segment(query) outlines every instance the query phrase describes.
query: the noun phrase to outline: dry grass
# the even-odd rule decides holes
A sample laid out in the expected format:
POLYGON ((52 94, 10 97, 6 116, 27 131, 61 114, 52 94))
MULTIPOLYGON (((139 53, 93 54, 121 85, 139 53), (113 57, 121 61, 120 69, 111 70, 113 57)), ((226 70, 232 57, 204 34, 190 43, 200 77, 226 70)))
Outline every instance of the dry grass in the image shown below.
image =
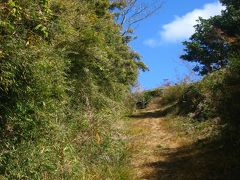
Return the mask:
POLYGON ((213 179, 239 179, 240 166, 239 163, 239 152, 232 149, 226 150, 219 142, 211 140, 218 136, 219 130, 218 121, 214 120, 202 122, 194 122, 187 118, 171 117, 167 117, 161 113, 159 109, 155 111, 143 111, 133 115, 129 122, 130 137, 129 144, 132 152, 131 165, 135 173, 135 179, 143 179, 178 180, 213 179))
POLYGON ((159 161, 164 161, 166 157, 158 155, 159 149, 174 149, 182 145, 185 142, 181 142, 178 140, 164 128, 164 124, 165 118, 152 118, 154 117, 139 118, 135 117, 129 121, 130 133, 130 141, 129 145, 133 154, 131 160, 131 164, 133 168, 136 175, 135 179, 144 179, 148 176, 154 173, 155 168, 147 165, 159 161))

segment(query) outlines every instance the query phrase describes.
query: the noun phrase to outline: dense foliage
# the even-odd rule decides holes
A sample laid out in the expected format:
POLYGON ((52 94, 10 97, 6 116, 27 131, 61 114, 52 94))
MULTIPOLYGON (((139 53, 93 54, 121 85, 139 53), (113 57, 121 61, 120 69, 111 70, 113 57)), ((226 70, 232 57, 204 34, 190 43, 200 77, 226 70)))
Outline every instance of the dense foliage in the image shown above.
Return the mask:
POLYGON ((184 42, 186 54, 182 55, 181 58, 188 61, 197 63, 196 67, 193 69, 203 75, 207 74, 225 67, 230 63, 232 54, 239 53, 239 45, 240 19, 240 8, 238 0, 234 0, 232 1, 222 1, 222 2, 226 9, 222 11, 221 15, 212 17, 208 19, 204 19, 200 18, 198 23, 195 27, 195 33, 191 37, 189 41, 184 42))
POLYGON ((137 53, 130 49, 125 39, 121 34, 121 28, 114 20, 114 16, 110 10, 114 5, 110 4, 108 0, 29 0, 5 0, 0 3, 0 110, 0 178, 13 179, 32 179, 97 178, 110 178, 114 173, 114 177, 122 176, 120 165, 124 157, 123 145, 115 128, 115 121, 120 117, 120 113, 124 110, 122 103, 128 94, 131 86, 135 83, 139 68, 145 68, 137 53))
MULTIPOLYGON (((201 106, 199 112, 202 112, 207 109, 208 113, 204 116, 208 117, 211 114, 220 115, 225 120, 233 122, 238 124, 239 122, 240 98, 239 94, 240 78, 240 73, 239 69, 240 65, 240 50, 239 52, 240 42, 240 33, 240 10, 239 1, 235 0, 227 1, 222 0, 221 3, 225 6, 225 10, 222 11, 221 15, 215 16, 208 19, 200 19, 198 24, 195 27, 196 31, 192 36, 189 41, 184 42, 186 55, 180 56, 185 60, 192 62, 197 62, 197 66, 193 69, 203 75, 209 74, 200 82, 193 86, 196 90, 195 95, 199 94, 198 99, 195 103, 195 110, 201 106)), ((194 97, 189 96, 188 100, 194 97)), ((189 89, 193 91, 193 88, 189 89)))

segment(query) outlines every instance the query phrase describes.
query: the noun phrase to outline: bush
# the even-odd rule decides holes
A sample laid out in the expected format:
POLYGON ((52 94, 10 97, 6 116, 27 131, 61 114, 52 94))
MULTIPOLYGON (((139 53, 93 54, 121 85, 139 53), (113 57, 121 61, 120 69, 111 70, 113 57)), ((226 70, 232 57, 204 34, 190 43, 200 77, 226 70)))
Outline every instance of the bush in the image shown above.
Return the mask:
POLYGON ((180 115, 185 115, 189 114, 192 117, 198 119, 204 119, 213 118, 219 115, 223 120, 231 122, 239 123, 238 120, 240 109, 240 76, 239 72, 231 68, 226 69, 222 69, 218 71, 212 73, 205 77, 199 82, 186 85, 180 85, 167 87, 163 92, 162 101, 163 104, 170 104, 176 102, 176 113, 180 115))
POLYGON ((137 109, 143 109, 147 107, 147 106, 154 98, 159 97, 162 95, 162 89, 158 88, 157 89, 149 90, 144 91, 140 93, 134 93, 132 96, 134 100, 134 105, 135 105, 137 109))
POLYGON ((0 2, 1 11, 0 30, 0 156, 0 179, 112 179, 113 175, 125 176, 121 171, 120 166, 124 167, 125 158, 124 145, 121 139, 118 123, 125 111, 123 103, 129 93, 130 86, 135 83, 138 73, 138 69, 143 66, 137 53, 133 52, 124 40, 119 25, 115 23, 113 15, 109 11, 109 0, 90 1, 86 0, 59 0, 51 1, 5 0, 0 2))
POLYGON ((163 88, 163 90, 161 98, 162 98, 161 100, 161 104, 163 105, 167 105, 175 103, 177 103, 181 98, 182 97, 185 90, 188 85, 184 83, 182 84, 171 86, 167 86, 163 88))
POLYGON ((202 103, 203 99, 204 99, 201 93, 197 83, 193 84, 191 84, 187 87, 186 87, 182 93, 183 93, 179 99, 178 102, 178 107, 179 109, 178 114, 185 115, 191 113, 196 113, 199 107, 199 104, 202 103))
POLYGON ((223 69, 210 75, 203 80, 201 84, 206 99, 208 99, 210 105, 214 110, 215 108, 216 113, 221 116, 223 120, 236 122, 238 121, 240 106, 240 95, 239 97, 240 89, 240 74, 236 71, 230 70, 232 69, 223 69))

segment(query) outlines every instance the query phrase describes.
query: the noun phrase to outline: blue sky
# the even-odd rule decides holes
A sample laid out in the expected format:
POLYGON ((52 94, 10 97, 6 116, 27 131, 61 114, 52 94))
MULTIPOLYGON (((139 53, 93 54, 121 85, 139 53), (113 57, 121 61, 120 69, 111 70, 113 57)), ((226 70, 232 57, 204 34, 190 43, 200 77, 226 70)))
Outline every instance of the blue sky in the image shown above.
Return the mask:
POLYGON ((182 41, 187 40, 194 31, 193 25, 196 24, 196 20, 200 16, 206 18, 219 14, 223 8, 219 2, 215 0, 196 0, 198 1, 183 0, 179 1, 175 0, 165 0, 162 8, 157 14, 142 22, 138 26, 135 31, 135 33, 138 38, 131 43, 132 48, 141 54, 142 59, 149 68, 149 72, 140 73, 139 82, 143 89, 149 89, 159 87, 167 80, 174 83, 178 82, 184 79, 187 74, 193 79, 199 78, 196 74, 191 71, 193 65, 179 59, 179 57, 183 52, 182 41))

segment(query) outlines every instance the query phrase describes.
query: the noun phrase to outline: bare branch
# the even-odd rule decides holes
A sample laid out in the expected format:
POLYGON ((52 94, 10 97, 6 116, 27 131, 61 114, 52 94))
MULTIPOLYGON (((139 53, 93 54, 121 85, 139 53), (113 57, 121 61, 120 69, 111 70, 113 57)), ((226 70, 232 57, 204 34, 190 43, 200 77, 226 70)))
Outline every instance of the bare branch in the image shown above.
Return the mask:
POLYGON ((122 35, 126 35, 127 33, 131 32, 130 29, 133 29, 133 25, 137 24, 142 21, 148 18, 158 12, 161 8, 163 4, 161 0, 111 0, 112 3, 117 3, 122 4, 122 7, 118 9, 118 16, 116 19, 116 20, 122 28, 122 35))

